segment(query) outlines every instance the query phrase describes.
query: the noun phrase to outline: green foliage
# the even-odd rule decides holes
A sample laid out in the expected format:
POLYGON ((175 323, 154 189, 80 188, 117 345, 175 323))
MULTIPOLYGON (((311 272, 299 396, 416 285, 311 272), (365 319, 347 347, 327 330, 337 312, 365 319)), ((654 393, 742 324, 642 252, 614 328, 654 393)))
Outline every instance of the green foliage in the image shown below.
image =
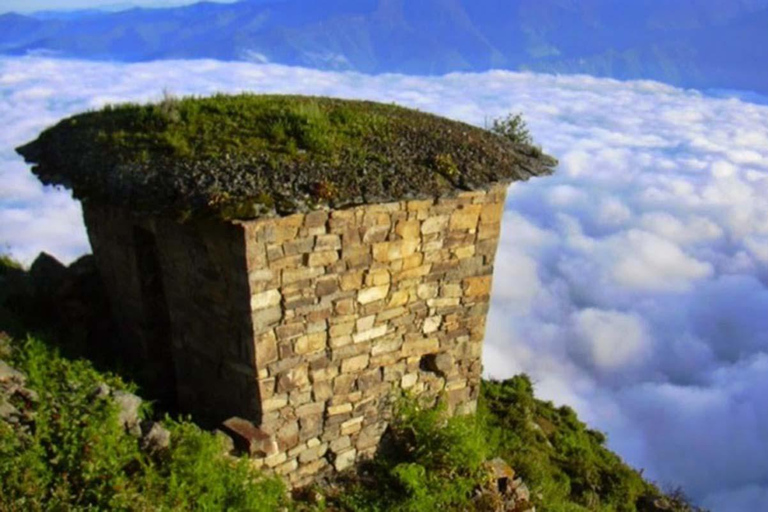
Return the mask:
POLYGON ((163 464, 154 468, 153 487, 172 508, 180 510, 224 510, 275 511, 282 502, 285 493, 283 485, 278 479, 265 477, 251 468, 246 457, 231 461, 222 457, 222 448, 219 440, 188 421, 172 422, 165 420, 170 427, 173 442, 170 453, 163 464))
POLYGON ((401 451, 407 453, 412 459, 429 468, 450 471, 460 468, 470 473, 476 472, 490 451, 483 433, 483 426, 478 418, 470 416, 449 417, 445 403, 440 402, 435 406, 431 406, 418 399, 412 398, 402 398, 397 404, 395 411, 395 419, 390 426, 401 451))
POLYGON ((8 270, 13 269, 21 270, 23 267, 21 263, 14 259, 11 255, 4 253, 0 252, 0 276, 3 276, 8 270))
POLYGON ((435 156, 434 163, 436 170, 444 176, 451 178, 455 178, 459 174, 459 170, 451 155, 447 154, 439 154, 435 156))
POLYGON ((12 364, 28 376, 28 387, 39 394, 39 403, 17 403, 17 407, 32 409, 35 416, 34 427, 26 432, 21 432, 0 421, 0 510, 237 510, 274 511, 284 502, 284 488, 277 479, 267 478, 250 468, 246 459, 230 460, 224 456, 218 439, 187 421, 163 420, 171 432, 171 447, 169 451, 153 457, 140 450, 137 440, 126 433, 117 420, 118 411, 112 400, 95 398, 94 391, 101 382, 115 389, 133 389, 115 376, 98 372, 87 361, 66 359, 36 338, 15 342, 12 364))
POLYGON ((490 130, 499 135, 514 143, 532 145, 533 141, 532 137, 523 118, 521 113, 513 114, 509 113, 506 117, 493 120, 490 130))
POLYGON ((442 404, 432 408, 416 398, 402 398, 397 403, 393 420, 385 440, 386 446, 372 463, 373 480, 357 482, 344 492, 339 500, 344 509, 356 511, 382 511, 386 510, 414 512, 432 510, 438 507, 444 510, 467 510, 471 508, 470 500, 473 490, 484 482, 482 463, 491 452, 481 418, 474 416, 450 417, 442 404))
MULTIPOLYGON (((252 155, 267 152, 279 160, 296 157, 301 151, 326 155, 363 142, 360 137, 376 130, 386 118, 377 114, 375 109, 354 108, 315 98, 242 94, 235 96, 219 94, 208 98, 187 97, 179 99, 165 92, 162 102, 155 104, 140 105, 132 104, 110 105, 100 111, 79 115, 63 121, 57 131, 58 135, 76 134, 105 152, 119 155, 122 161, 134 161, 139 154, 147 158, 163 156, 181 159, 202 160, 212 158, 252 155)), ((42 137, 52 137, 55 133, 49 130, 42 137)))
MULTIPOLYGON (((484 381, 480 409, 487 419, 488 427, 501 437, 496 453, 507 460, 530 488, 538 510, 555 512, 598 511, 634 512, 638 510, 638 501, 645 496, 661 496, 661 492, 604 446, 605 436, 601 433, 590 430, 577 417, 572 408, 565 406, 556 408, 549 402, 534 399, 532 383, 526 375, 520 375, 504 381, 484 381)), ((689 510, 685 508, 673 508, 669 510, 689 510)))

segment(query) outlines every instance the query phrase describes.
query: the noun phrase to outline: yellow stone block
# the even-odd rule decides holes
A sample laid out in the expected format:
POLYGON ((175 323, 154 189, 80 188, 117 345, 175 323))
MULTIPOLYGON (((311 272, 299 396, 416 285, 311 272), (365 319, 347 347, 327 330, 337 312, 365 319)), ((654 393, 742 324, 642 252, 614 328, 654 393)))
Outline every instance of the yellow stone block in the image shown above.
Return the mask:
POLYGON ((491 290, 492 276, 488 275, 486 276, 470 277, 463 279, 464 291, 465 296, 470 297, 489 295, 491 290))
POLYGON ((429 334, 434 332, 438 330, 442 322, 442 317, 438 316, 434 316, 425 319, 424 321, 422 330, 424 334, 429 334))
POLYGON ((470 246, 461 247, 454 249, 454 255, 459 259, 465 259, 471 257, 475 254, 475 245, 468 245, 470 246))
POLYGON ((369 358, 369 354, 363 354, 357 356, 351 357, 342 361, 341 366, 341 373, 347 373, 357 372, 364 369, 368 366, 369 358))
POLYGON ((338 405, 328 407, 327 412, 328 416, 330 416, 347 413, 352 411, 353 407, 351 403, 346 403, 338 405))
POLYGON ((413 201, 408 201, 407 206, 407 210, 410 212, 426 210, 430 208, 434 204, 434 200, 411 200, 413 201))
POLYGON ((288 404, 288 397, 287 393, 282 395, 277 395, 270 398, 262 401, 262 411, 267 412, 280 409, 288 404))
POLYGON ((329 251, 323 251, 310 253, 308 257, 308 263, 310 267, 323 267, 335 263, 339 258, 338 252, 334 250, 329 251))
POLYGON ((366 276, 365 281, 366 286, 376 286, 387 285, 390 281, 390 275, 389 271, 385 268, 378 269, 370 270, 366 276))
POLYGON ((438 293, 439 287, 438 283, 434 282, 430 283, 424 283, 419 285, 417 290, 417 294, 420 299, 425 300, 430 299, 436 297, 438 293))
POLYGON ((392 294, 387 306, 389 308, 395 308, 407 304, 409 300, 410 295, 407 290, 398 290, 392 294))
POLYGON ((341 435, 349 435, 357 432, 361 430, 364 417, 360 416, 346 421, 341 424, 341 435))
POLYGON ((426 276, 430 271, 432 266, 431 264, 428 264, 402 271, 396 274, 394 281, 399 281, 409 279, 418 278, 426 276))
POLYGON ((342 290, 345 291, 356 290, 362 287, 363 277, 363 271, 362 270, 358 271, 354 271, 345 273, 341 275, 341 279, 340 284, 342 290))
POLYGON ((382 262, 387 262, 405 258, 415 253, 420 243, 418 239, 414 240, 401 240, 389 242, 384 242, 373 244, 373 257, 375 261, 382 262))
POLYGON ((359 303, 363 304, 367 304, 375 301, 384 299, 386 297, 389 290, 389 285, 382 286, 378 286, 363 289, 359 291, 357 299, 359 303))
POLYGON ((466 205, 461 208, 453 212, 450 218, 450 223, 449 225, 451 230, 465 230, 476 229, 482 207, 482 205, 466 205))
POLYGON ((418 373, 410 373, 405 375, 401 379, 401 389, 407 389, 412 388, 416 383, 418 379, 418 373))
POLYGON ((345 324, 332 325, 329 330, 329 333, 332 338, 342 336, 350 335, 354 332, 355 326, 354 322, 344 323, 345 324))
POLYGON ((504 203, 490 203, 483 205, 481 212, 480 221, 481 224, 488 224, 499 223, 503 215, 504 203))
POLYGON ((326 368, 319 369, 312 371, 312 382, 315 383, 328 381, 336 377, 339 373, 339 369, 334 366, 330 366, 326 368))
POLYGON ((422 222, 421 229, 421 233, 424 235, 441 232, 448 226, 449 217, 445 215, 441 216, 436 216, 430 217, 426 219, 422 222))
POLYGON ((396 226, 395 231, 401 238, 406 239, 414 239, 419 238, 420 234, 420 222, 417 220, 400 220, 396 226))
POLYGON ((373 328, 353 335, 353 339, 354 343, 360 343, 381 337, 387 334, 387 327, 386 323, 381 325, 373 328))
POLYGON ((327 332, 318 332, 316 333, 308 334, 300 337, 296 340, 294 348, 295 352, 300 355, 312 353, 320 351, 325 348, 327 339, 327 332))
POLYGON ((373 328, 375 320, 375 315, 370 315, 368 316, 359 318, 356 322, 356 331, 359 332, 365 331, 373 328))
POLYGON ((403 357, 420 356, 426 354, 437 352, 439 349, 439 340, 436 338, 430 338, 428 339, 421 339, 413 341, 408 341, 403 344, 401 351, 403 357))
POLYGON ((420 266, 424 260, 424 256, 422 252, 418 252, 407 257, 402 260, 402 270, 408 270, 420 266))
POLYGON ((278 356, 276 336, 273 329, 256 339, 256 361, 257 365, 262 366, 277 360, 278 356))
POLYGON ((251 310, 261 309, 274 306, 279 305, 282 297, 279 291, 275 289, 253 295, 251 298, 251 310))

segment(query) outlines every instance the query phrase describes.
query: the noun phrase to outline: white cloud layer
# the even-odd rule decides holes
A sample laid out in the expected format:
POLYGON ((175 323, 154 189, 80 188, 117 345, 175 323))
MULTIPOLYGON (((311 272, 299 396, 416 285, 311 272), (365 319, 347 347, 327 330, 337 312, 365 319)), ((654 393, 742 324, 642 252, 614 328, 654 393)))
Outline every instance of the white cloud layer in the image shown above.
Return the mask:
POLYGON ((164 87, 178 94, 247 91, 320 94, 394 102, 482 125, 487 119, 522 110, 532 131, 545 150, 561 158, 556 176, 511 186, 497 263, 485 356, 487 374, 502 378, 524 370, 533 376, 542 397, 574 406, 587 422, 609 433, 609 445, 658 482, 681 485, 701 503, 718 512, 768 509, 768 279, 768 108, 732 99, 718 99, 652 82, 621 82, 582 76, 554 76, 496 71, 479 74, 453 74, 442 77, 370 76, 256 64, 183 61, 124 65, 23 58, 0 60, 0 171, 0 243, 27 262, 42 249, 68 261, 88 249, 79 209, 67 192, 41 188, 11 150, 63 116, 110 102, 158 100, 164 87))

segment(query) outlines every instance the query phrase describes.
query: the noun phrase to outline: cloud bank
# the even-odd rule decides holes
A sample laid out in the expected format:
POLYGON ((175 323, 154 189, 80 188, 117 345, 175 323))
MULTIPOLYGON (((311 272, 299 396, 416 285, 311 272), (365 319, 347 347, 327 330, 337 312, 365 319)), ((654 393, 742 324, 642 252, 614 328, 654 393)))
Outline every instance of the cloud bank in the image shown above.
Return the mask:
POLYGON ((44 249, 67 261, 88 250, 79 208, 66 191, 41 188, 11 148, 35 137, 40 130, 66 115, 112 102, 158 100, 164 87, 179 95, 245 91, 318 94, 394 102, 480 125, 505 113, 523 111, 536 140, 562 161, 556 176, 511 186, 499 250, 485 354, 486 374, 503 378, 525 370, 535 379, 539 396, 573 406, 588 423, 609 433, 609 445, 650 477, 664 484, 680 485, 701 504, 718 511, 768 510, 768 301, 768 108, 734 99, 714 98, 652 82, 621 82, 582 76, 555 76, 505 72, 422 77, 325 72, 280 66, 208 61, 176 61, 128 65, 23 58, 0 60, 0 137, 0 243, 27 262, 44 249))

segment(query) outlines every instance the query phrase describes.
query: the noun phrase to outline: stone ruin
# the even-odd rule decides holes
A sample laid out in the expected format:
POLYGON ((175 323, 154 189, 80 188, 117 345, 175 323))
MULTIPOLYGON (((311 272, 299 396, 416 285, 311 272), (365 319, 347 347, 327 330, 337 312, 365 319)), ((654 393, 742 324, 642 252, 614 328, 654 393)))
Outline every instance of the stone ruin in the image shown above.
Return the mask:
MULTIPOLYGON (((248 451, 294 486, 305 485, 321 474, 345 469, 374 454, 387 427, 391 396, 397 389, 442 398, 455 414, 475 411, 480 388, 482 347, 494 265, 507 187, 512 181, 551 172, 554 160, 527 146, 511 144, 484 130, 430 116, 429 121, 452 135, 458 130, 481 148, 468 159, 448 154, 457 171, 472 178, 463 182, 440 179, 404 193, 394 184, 374 194, 346 194, 347 199, 317 200, 321 194, 287 208, 239 216, 212 215, 208 205, 203 213, 179 218, 178 211, 122 199, 179 183, 157 179, 115 188, 112 179, 96 183, 76 168, 86 157, 71 163, 47 146, 66 121, 18 151, 37 166, 33 170, 45 182, 69 185, 81 200, 88 234, 120 336, 119 345, 126 360, 141 362, 154 376, 159 393, 175 402, 179 410, 219 423, 248 451), (491 157, 478 141, 503 149, 502 157, 491 157), (495 165, 503 170, 495 174, 486 170, 495 165)), ((411 161, 437 162, 437 171, 447 159, 420 142, 411 161)), ((97 172, 127 176, 125 160, 97 172)), ((431 163, 413 172, 429 173, 431 163)), ((89 151, 88 142, 81 142, 80 151, 89 151)), ((403 109, 410 116, 428 116, 403 109)))

